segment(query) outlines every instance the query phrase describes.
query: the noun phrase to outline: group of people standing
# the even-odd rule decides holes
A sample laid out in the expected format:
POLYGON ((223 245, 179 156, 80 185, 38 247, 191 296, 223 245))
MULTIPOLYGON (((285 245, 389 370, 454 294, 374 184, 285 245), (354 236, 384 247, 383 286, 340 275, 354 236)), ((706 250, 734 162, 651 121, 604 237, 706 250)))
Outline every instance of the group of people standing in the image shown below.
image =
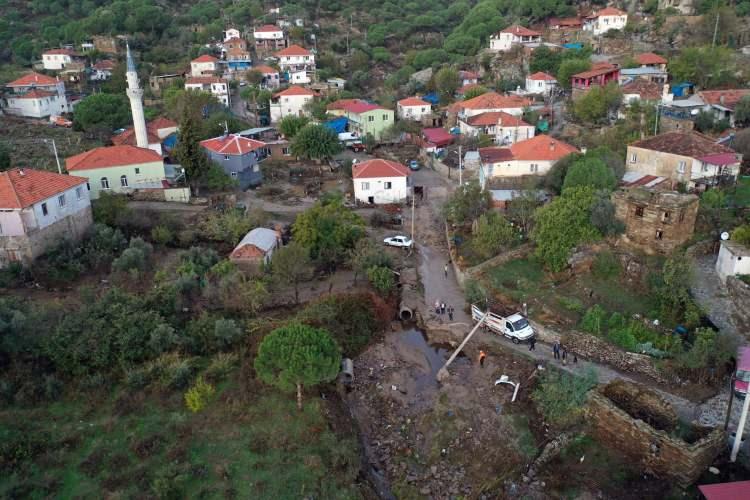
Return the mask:
POLYGON ((439 316, 445 315, 447 313, 450 321, 453 321, 454 314, 455 310, 453 306, 447 305, 443 302, 436 300, 435 303, 435 313, 439 316))
MULTIPOLYGON (((568 350, 566 346, 562 345, 559 341, 555 341, 553 345, 553 355, 555 360, 561 360, 562 364, 567 364, 568 354, 568 350)), ((572 353, 572 362, 577 364, 577 355, 574 353, 572 353)), ((534 350, 531 347, 530 350, 534 350)))

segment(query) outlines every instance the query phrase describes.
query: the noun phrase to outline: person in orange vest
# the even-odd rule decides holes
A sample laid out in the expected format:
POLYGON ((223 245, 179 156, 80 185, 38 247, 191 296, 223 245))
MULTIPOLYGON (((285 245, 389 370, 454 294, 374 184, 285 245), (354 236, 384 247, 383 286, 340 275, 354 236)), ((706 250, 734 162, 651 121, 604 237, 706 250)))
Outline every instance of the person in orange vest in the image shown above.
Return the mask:
POLYGON ((486 357, 486 353, 482 350, 480 350, 479 357, 479 361, 480 367, 484 368, 483 367, 484 365, 484 361, 486 357))

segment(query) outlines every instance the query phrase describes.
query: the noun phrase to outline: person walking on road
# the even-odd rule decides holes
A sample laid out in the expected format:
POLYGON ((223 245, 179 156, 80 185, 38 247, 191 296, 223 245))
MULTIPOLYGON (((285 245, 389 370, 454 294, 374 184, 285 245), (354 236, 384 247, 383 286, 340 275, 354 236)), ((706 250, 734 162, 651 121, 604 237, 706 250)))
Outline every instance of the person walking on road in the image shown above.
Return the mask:
POLYGON ((444 302, 440 304, 441 314, 445 314, 446 312, 446 305, 444 302))
POLYGON ((553 355, 554 359, 560 359, 560 345, 558 341, 554 341, 556 342, 553 345, 553 355))
POLYGON ((447 262, 444 266, 444 271, 445 279, 449 278, 448 277, 448 273, 449 267, 447 262))
POLYGON ((438 316, 440 313, 440 302, 441 301, 437 300, 435 302, 435 312, 438 316))
POLYGON ((536 342, 535 337, 532 336, 529 341, 529 351, 535 351, 535 344, 536 342))
POLYGON ((480 367, 482 367, 483 369, 485 359, 486 357, 486 353, 482 350, 480 350, 479 357, 479 361, 480 367))
POLYGON ((449 320, 452 321, 453 321, 454 313, 454 309, 452 306, 448 306, 448 312, 449 320))
POLYGON ((562 351, 562 361, 563 365, 567 365, 567 348, 563 345, 561 349, 562 351))

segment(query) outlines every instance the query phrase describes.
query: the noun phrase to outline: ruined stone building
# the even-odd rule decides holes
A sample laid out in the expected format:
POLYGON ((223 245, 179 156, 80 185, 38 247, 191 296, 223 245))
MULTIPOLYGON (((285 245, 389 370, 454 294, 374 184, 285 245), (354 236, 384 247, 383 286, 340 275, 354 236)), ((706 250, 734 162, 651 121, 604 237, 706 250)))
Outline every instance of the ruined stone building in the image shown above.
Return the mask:
POLYGON ((699 205, 699 199, 697 195, 658 191, 653 189, 636 188, 616 191, 612 196, 616 217, 626 225, 621 240, 627 244, 638 248, 648 253, 658 253, 667 254, 686 242, 692 237, 699 205))

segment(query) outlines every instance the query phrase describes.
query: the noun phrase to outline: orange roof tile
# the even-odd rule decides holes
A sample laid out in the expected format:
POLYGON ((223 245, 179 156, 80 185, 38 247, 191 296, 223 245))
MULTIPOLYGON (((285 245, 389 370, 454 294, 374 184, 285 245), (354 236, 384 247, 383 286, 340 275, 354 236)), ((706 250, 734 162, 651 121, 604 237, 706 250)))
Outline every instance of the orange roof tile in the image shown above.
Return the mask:
POLYGON ((611 16, 623 16, 627 14, 623 11, 613 7, 607 7, 600 10, 592 17, 611 16))
POLYGON ((99 147, 71 157, 66 159, 66 169, 69 171, 96 169, 127 165, 131 165, 162 161, 162 157, 153 150, 129 145, 117 145, 108 147, 99 147))
POLYGON ((283 30, 277 26, 268 24, 255 29, 254 32, 258 33, 271 32, 278 32, 283 30))
POLYGON ((531 80, 555 81, 557 79, 556 78, 546 73, 542 72, 537 72, 533 74, 528 76, 527 78, 531 80))
POLYGON ((398 101, 398 104, 404 107, 415 106, 431 106, 430 103, 418 97, 408 97, 398 101))
POLYGON ((279 57, 284 56, 311 56, 312 52, 298 45, 294 44, 276 53, 275 56, 279 57))
POLYGON ((252 69, 260 72, 264 74, 272 74, 279 73, 279 70, 278 70, 266 65, 259 65, 261 66, 256 66, 252 69))
POLYGON ((750 95, 750 89, 729 89, 727 90, 715 90, 699 91, 698 94, 707 104, 712 105, 721 106, 731 110, 733 110, 739 101, 746 96, 750 95))
POLYGON ((38 89, 34 88, 22 94, 12 94, 7 97, 13 98, 20 99, 38 99, 48 97, 56 96, 56 93, 38 89))
POLYGON ((500 126, 513 127, 532 126, 525 122, 519 117, 510 114, 505 112, 486 112, 469 117, 466 121, 467 124, 474 127, 498 125, 501 120, 500 126))
POLYGON ((380 159, 373 159, 356 164, 353 168, 353 178, 406 177, 410 175, 409 169, 404 165, 400 163, 392 161, 380 159))
POLYGON ((31 72, 14 81, 13 81, 5 85, 9 87, 45 86, 55 85, 59 82, 54 78, 35 72, 31 72))
MULTIPOLYGON (((135 131, 133 127, 129 127, 123 132, 113 136, 111 139, 112 143, 117 146, 122 145, 126 145, 137 146, 137 140, 135 135, 135 131)), ((161 141, 156 133, 147 127, 147 138, 148 144, 159 144, 161 141)))
POLYGON ((72 188, 86 183, 87 179, 83 177, 64 175, 46 171, 27 168, 14 168, 0 173, 0 209, 22 209, 72 188))
POLYGON ((51 49, 44 52, 43 51, 43 55, 64 55, 75 56, 79 55, 72 49, 64 48, 58 48, 54 49, 51 49))
POLYGON ((648 52, 650 53, 645 53, 639 54, 635 57, 635 61, 639 64, 643 65, 664 64, 668 64, 668 60, 654 53, 648 52))
POLYGON ((200 84, 202 85, 216 83, 227 83, 227 81, 219 77, 209 76, 204 76, 200 77, 187 77, 185 84, 200 84))
POLYGON ((219 61, 219 59, 213 56, 208 54, 204 54, 193 60, 190 62, 199 63, 208 63, 212 62, 214 63, 219 61))
POLYGON ((458 103, 460 109, 492 109, 515 108, 524 107, 530 105, 531 101, 522 97, 514 95, 502 95, 495 92, 488 92, 474 98, 458 103))
POLYGON ((513 25, 501 31, 501 33, 510 33, 517 36, 541 36, 541 33, 534 31, 519 25, 513 25))
POLYGON ((274 98, 282 96, 314 96, 315 94, 313 91, 296 85, 294 85, 286 89, 277 93, 273 96, 274 98))
POLYGON ((106 59, 99 61, 93 65, 93 68, 99 70, 112 70, 117 65, 114 61, 106 59))
POLYGON ((209 150, 220 154, 233 155, 243 155, 266 146, 264 142, 246 138, 235 134, 227 135, 205 140, 200 142, 201 146, 209 150))
POLYGON ((533 138, 513 144, 510 148, 513 155, 514 160, 523 160, 556 161, 569 154, 579 152, 577 148, 564 142, 553 138, 547 135, 538 135, 533 138))
POLYGON ((168 128, 177 127, 178 125, 176 122, 163 116, 160 116, 147 123, 147 129, 158 130, 168 128))

